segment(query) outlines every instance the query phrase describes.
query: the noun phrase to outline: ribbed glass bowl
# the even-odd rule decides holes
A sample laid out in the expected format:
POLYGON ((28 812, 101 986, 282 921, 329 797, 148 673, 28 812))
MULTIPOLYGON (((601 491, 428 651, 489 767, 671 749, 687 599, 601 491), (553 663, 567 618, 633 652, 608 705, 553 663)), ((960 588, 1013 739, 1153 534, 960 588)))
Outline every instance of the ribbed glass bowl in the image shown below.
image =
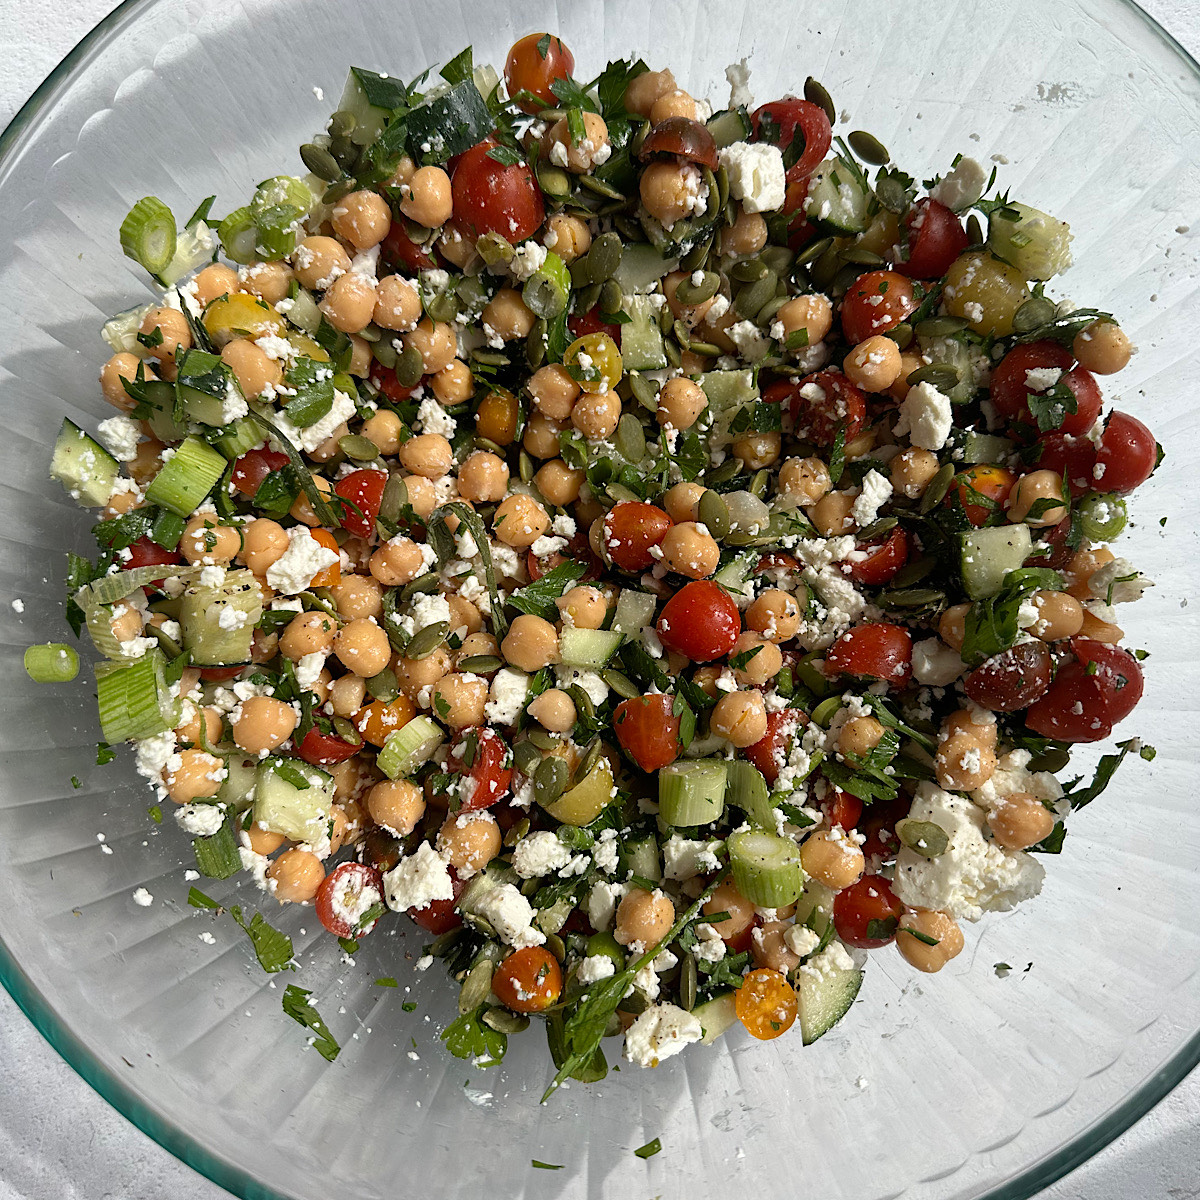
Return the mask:
MULTIPOLYGON (((750 1180, 763 1194, 868 1200, 885 1197, 1025 1197, 1092 1154, 1142 1114, 1195 1064, 1200 1046, 1199 811, 1195 805, 1198 588, 1194 472, 1200 430, 1194 383, 1200 124, 1196 65, 1137 9, 1114 0, 997 3, 758 2, 459 3, 134 0, 109 17, 62 65, 4 134, 0 164, 1 621, 6 688, 0 703, 0 978, 40 1029, 83 1076, 146 1132, 215 1181, 245 1197, 544 1196, 724 1196, 750 1180), (87 547, 89 521, 46 476, 49 447, 64 414, 86 425, 105 415, 95 376, 107 352, 96 332, 104 317, 146 295, 144 279, 121 255, 115 231, 133 200, 156 192, 180 214, 214 191, 218 213, 242 203, 256 180, 299 166, 295 147, 322 126, 351 63, 410 77, 473 42, 477 60, 499 63, 514 37, 539 27, 559 32, 575 50, 581 77, 630 52, 674 69, 683 86, 723 103, 725 65, 746 56, 760 101, 797 89, 810 72, 828 87, 849 124, 874 131, 918 178, 947 168, 956 152, 995 158, 1013 195, 1070 220, 1077 263, 1063 283, 1075 300, 1117 312, 1140 352, 1107 392, 1152 425, 1171 457, 1136 497, 1137 522, 1120 544, 1159 584, 1126 618, 1132 642, 1151 649, 1146 698, 1122 734, 1142 733, 1159 748, 1153 765, 1133 759, 1102 801, 1077 814, 1040 899, 969 930, 967 950, 935 979, 914 975, 893 951, 873 954, 861 999, 836 1031, 806 1050, 795 1036, 763 1045, 733 1031, 709 1053, 697 1047, 652 1073, 625 1068, 597 1087, 574 1086, 538 1107, 550 1070, 541 1036, 516 1037, 504 1067, 482 1072, 446 1056, 436 1037, 454 1002, 438 970, 413 972, 423 937, 402 919, 366 941, 352 970, 308 908, 275 908, 267 915, 293 936, 307 986, 345 1049, 328 1066, 280 1009, 284 978, 264 976, 232 922, 187 907, 189 842, 169 818, 156 827, 127 755, 96 768, 97 719, 86 673, 74 686, 34 687, 20 669, 25 644, 60 637, 63 551, 87 547), (645 1162, 631 1151, 657 1135, 664 1152, 645 1162), (140 885, 155 896, 147 909, 131 899, 140 885)), ((261 894, 232 882, 207 888, 217 899, 257 906, 261 894)))

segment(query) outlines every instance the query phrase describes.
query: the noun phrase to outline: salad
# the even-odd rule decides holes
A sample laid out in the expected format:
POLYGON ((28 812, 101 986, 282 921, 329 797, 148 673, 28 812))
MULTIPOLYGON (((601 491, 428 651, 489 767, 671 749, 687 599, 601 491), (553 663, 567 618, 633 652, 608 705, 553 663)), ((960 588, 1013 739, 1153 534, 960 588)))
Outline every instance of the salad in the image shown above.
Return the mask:
MULTIPOLYGON (((1122 370, 1133 350, 1113 315, 1048 297, 1045 284, 1070 266, 1068 225, 997 190, 994 172, 963 156, 918 182, 867 132, 834 136, 835 108, 822 86, 757 105, 743 61, 727 71, 732 96, 719 112, 641 61, 616 61, 585 83, 560 38, 534 32, 511 47, 502 78, 465 52, 412 83, 355 67, 325 131, 299 150, 307 173, 266 178, 246 205, 215 219, 212 196, 182 225, 156 196, 138 201, 119 230, 124 251, 152 275, 156 297, 106 323, 102 395, 116 411, 91 434, 64 420, 50 470, 81 504, 98 510, 96 561, 70 556, 66 618, 93 643, 103 754, 122 741, 195 848, 194 880, 248 874, 263 892, 261 912, 229 907, 266 971, 289 968, 292 943, 269 922, 277 904, 308 904, 349 955, 381 924, 414 921, 459 988, 459 1017, 442 1032, 449 1052, 487 1067, 537 1017, 561 1082, 603 1078, 610 1045, 647 1067, 740 1024, 756 1039, 819 1038, 851 1009, 871 954, 898 954, 918 972, 938 972, 964 949, 963 925, 1036 895, 1071 811, 1095 799, 1136 740, 1103 757, 1092 783, 1059 781, 1075 744, 1106 740, 1142 696, 1141 652, 1126 649, 1118 611, 1151 583, 1109 546, 1162 452, 1141 420, 1105 407, 1098 378, 1122 370)), ((302 987, 288 986, 282 1004, 330 1059, 339 1046, 302 987)), ((29 648, 27 670, 43 683, 75 678, 78 652, 57 644, 29 648)), ((192 905, 221 908, 194 886, 192 905)))

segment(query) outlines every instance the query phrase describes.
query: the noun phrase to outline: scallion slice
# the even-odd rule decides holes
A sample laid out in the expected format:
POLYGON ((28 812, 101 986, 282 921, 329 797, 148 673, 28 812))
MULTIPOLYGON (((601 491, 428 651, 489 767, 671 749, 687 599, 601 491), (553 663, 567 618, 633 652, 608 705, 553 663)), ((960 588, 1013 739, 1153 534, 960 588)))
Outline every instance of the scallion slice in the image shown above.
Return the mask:
POLYGON ((151 482, 146 493, 146 499, 184 517, 190 516, 209 493, 226 468, 227 460, 207 443, 193 436, 185 439, 151 482))
POLYGON ((29 678, 38 683, 54 683, 69 682, 77 676, 79 668, 79 656, 75 649, 63 643, 49 643, 27 647, 24 656, 24 666, 29 678))
POLYGON ((181 704, 177 697, 172 696, 164 678, 165 658, 160 650, 154 648, 141 658, 127 664, 111 662, 96 665, 97 696, 101 724, 105 739, 110 744, 132 739, 146 738, 176 727, 181 719, 181 704))
POLYGON ((376 765, 390 779, 409 776, 428 760, 442 743, 444 739, 443 731, 431 718, 421 715, 414 718, 401 728, 389 736, 377 756, 376 765))
POLYGON ((754 904, 765 907, 783 907, 796 901, 803 889, 805 876, 801 863, 799 847, 791 839, 759 831, 750 831, 732 835, 727 842, 733 879, 738 891, 754 904))
POLYGON ((256 260, 255 246, 258 234, 254 215, 250 207, 242 207, 231 212, 218 226, 218 236, 228 258, 241 265, 248 265, 256 260))
POLYGON ((128 213, 120 227, 119 236, 124 253, 152 274, 157 275, 166 269, 175 254, 177 239, 177 229, 175 219, 170 209, 158 197, 148 196, 139 200, 128 213))
POLYGON ((659 770, 659 809, 662 820, 673 826, 693 826, 711 823, 720 817, 724 807, 727 775, 727 764, 722 760, 710 759, 698 761, 673 763, 659 770))

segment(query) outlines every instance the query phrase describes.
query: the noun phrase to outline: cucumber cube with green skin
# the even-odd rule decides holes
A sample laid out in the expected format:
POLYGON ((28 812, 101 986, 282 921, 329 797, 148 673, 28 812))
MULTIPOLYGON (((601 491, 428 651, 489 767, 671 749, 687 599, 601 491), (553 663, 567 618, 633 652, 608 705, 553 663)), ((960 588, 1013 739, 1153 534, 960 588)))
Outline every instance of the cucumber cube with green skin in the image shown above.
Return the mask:
POLYGON ((709 1046, 736 1022, 736 1013, 735 996, 733 992, 727 992, 698 1005, 692 1010, 692 1014, 700 1021, 703 1033, 701 1043, 709 1046))
POLYGON ((801 970, 796 974, 796 988, 798 1003, 798 1020, 804 1045, 809 1045, 827 1032, 848 1012, 862 985, 863 972, 857 968, 835 969, 818 973, 801 970))
POLYGON ((625 302, 630 321, 622 329, 620 347, 624 369, 637 371, 663 369, 668 365, 662 335, 658 323, 657 311, 652 304, 649 295, 630 295, 625 302))
POLYGON ((592 630, 565 627, 560 636, 560 655, 562 664, 580 669, 598 670, 606 666, 624 641, 624 635, 620 631, 592 630))
POLYGON ((71 421, 64 419, 52 454, 50 476, 60 482, 70 495, 80 503, 89 506, 101 506, 108 502, 119 472, 119 463, 108 451, 71 421))
POLYGON ((699 376, 698 381, 707 398, 711 410, 715 413, 752 404, 760 398, 760 391, 754 380, 754 372, 748 369, 707 371, 699 376))
POLYGON ((249 661, 254 630, 262 614, 262 596, 259 586, 250 570, 228 571, 220 585, 190 584, 181 599, 179 620, 184 647, 190 652, 193 664, 201 666, 217 666, 244 663, 249 661))
POLYGON ((678 258, 665 257, 649 242, 625 244, 620 262, 613 277, 621 287, 624 294, 628 296, 650 290, 662 278, 679 267, 678 258))
POLYGON ((311 845, 319 845, 328 838, 330 817, 334 794, 334 781, 325 771, 296 759, 269 759, 258 764, 254 789, 253 819, 255 823, 290 840, 311 845))
POLYGON ((1028 526, 1023 523, 977 529, 962 535, 961 568, 965 592, 973 600, 986 598, 999 592, 1008 573, 1021 567, 1032 552, 1032 539, 1028 526))
POLYGON ((622 589, 618 597, 612 622, 612 629, 628 637, 636 637, 644 627, 652 624, 657 607, 657 598, 649 593, 631 589, 622 589))

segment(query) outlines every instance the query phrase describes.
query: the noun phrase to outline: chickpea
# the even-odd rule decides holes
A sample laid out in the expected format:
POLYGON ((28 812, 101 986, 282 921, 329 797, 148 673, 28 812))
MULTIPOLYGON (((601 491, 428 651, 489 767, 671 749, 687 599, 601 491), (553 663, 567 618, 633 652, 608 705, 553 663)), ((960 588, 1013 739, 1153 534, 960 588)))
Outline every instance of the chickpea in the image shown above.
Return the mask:
POLYGON ((692 380, 680 376, 668 380, 663 386, 659 394, 656 418, 659 424, 681 430, 690 428, 704 411, 708 403, 707 396, 701 387, 692 380))
POLYGON ((331 325, 340 332, 357 333, 370 324, 373 317, 376 300, 375 287, 372 281, 359 274, 351 272, 337 278, 328 289, 319 304, 319 308, 331 325))
POLYGON ((695 99, 685 91, 677 90, 661 95, 651 107, 650 116, 651 125, 655 125, 672 117, 683 117, 690 120, 699 120, 700 110, 695 99))
POLYGON ((409 332, 415 328, 421 316, 421 302, 418 290, 413 283, 395 274, 386 276, 378 282, 376 289, 376 301, 373 315, 375 323, 383 328, 401 332, 409 332))
POLYGON ((779 432, 770 431, 741 436, 734 440, 732 447, 734 457, 742 460, 744 466, 749 470, 757 470, 770 465, 779 459, 781 448, 781 436, 779 432))
POLYGON ((359 190, 345 196, 334 205, 330 220, 337 237, 352 244, 359 250, 369 249, 379 244, 387 235, 391 226, 391 211, 385 199, 377 193, 369 190, 359 190))
POLYGON ((801 863, 807 875, 833 890, 838 891, 850 886, 862 876, 865 870, 865 860, 862 850, 839 829, 821 830, 810 835, 803 843, 800 850, 801 863))
POLYGON ((408 496, 408 503, 420 519, 427 519, 438 503, 438 493, 430 481, 418 475, 406 475, 401 478, 405 484, 408 496))
POLYGON ((408 471, 427 479, 436 481, 444 477, 450 470, 453 463, 453 452, 449 442, 442 434, 428 433, 415 435, 401 445, 398 454, 401 465, 408 471))
POLYGON ((868 456, 877 444, 877 436, 874 430, 866 430, 846 444, 844 450, 846 461, 853 461, 868 456))
POLYGON ((912 447, 904 450, 893 458, 889 465, 890 478, 895 490, 909 499, 916 499, 923 495, 927 487, 940 468, 940 464, 936 454, 924 449, 912 447))
POLYGON ((1028 631, 1045 642, 1053 642, 1074 636, 1080 632, 1084 623, 1085 611, 1079 600, 1065 592, 1041 590, 1033 594, 1031 602, 1038 612, 1038 618, 1028 631))
POLYGON ((233 737, 236 744, 248 753, 256 754, 276 749, 291 736, 299 721, 298 715, 290 704, 272 697, 256 696, 242 702, 240 712, 232 722, 233 737))
POLYGON ((506 287, 498 290, 482 311, 482 320, 485 332, 505 342, 527 337, 531 331, 535 320, 534 314, 526 305, 520 293, 511 288, 506 287))
POLYGON ((743 667, 735 668, 734 674, 740 683, 757 687, 765 684, 776 676, 782 668, 782 654, 778 647, 755 632, 746 631, 739 635, 731 654, 731 658, 751 652, 751 656, 743 667))
POLYGON ((168 307, 154 307, 147 312, 140 325, 140 332, 145 335, 152 335, 157 331, 161 332, 162 340, 156 347, 146 349, 146 356, 159 362, 159 371, 164 379, 174 380, 176 372, 175 355, 177 348, 188 349, 192 347, 192 334, 186 318, 179 310, 168 307))
POLYGON ((193 280, 194 288, 192 293, 197 303, 204 307, 221 296, 238 291, 240 283, 237 272, 222 263, 212 263, 196 274, 193 280))
POLYGON ((511 624, 508 632, 501 643, 501 651, 506 661, 521 669, 532 673, 559 660, 558 635, 554 626, 542 618, 529 614, 521 614, 511 624))
POLYGON ((240 552, 243 537, 237 528, 216 523, 214 518, 197 515, 189 519, 179 543, 179 550, 188 563, 210 565, 227 565, 240 552))
POLYGON ((424 166, 417 169, 406 184, 410 195, 400 203, 401 212, 418 224, 432 229, 442 226, 453 215, 453 203, 450 178, 442 168, 435 166, 424 166))
POLYGON ((788 948, 784 939, 785 932, 791 927, 790 923, 780 920, 766 921, 758 928, 753 931, 751 942, 751 953, 756 966, 770 968, 785 975, 799 965, 801 958, 788 948))
POLYGON ((767 640, 778 644, 794 638, 798 632, 801 622, 800 608, 794 596, 787 592, 772 588, 762 592, 746 610, 745 618, 748 628, 760 634, 767 640))
POLYGON ((125 642, 142 634, 143 626, 143 614, 127 602, 121 601, 114 606, 110 623, 110 627, 114 637, 119 641, 125 642))
POLYGON ((470 454, 459 468, 458 479, 460 496, 473 501, 499 501, 506 495, 510 473, 509 468, 502 458, 489 452, 478 450, 470 454))
POLYGON ((884 392, 898 379, 902 368, 901 353, 895 341, 883 335, 877 335, 868 338, 854 347, 843 361, 843 371, 853 384, 868 392, 884 392))
POLYGON ((336 624, 325 612, 316 611, 301 613, 291 620, 280 637, 279 650, 282 655, 292 661, 298 661, 306 655, 316 653, 327 655, 332 649, 336 633, 336 624))
POLYGON ((1090 580, 1093 574, 1102 566, 1114 560, 1114 554, 1105 545, 1085 550, 1076 551, 1070 559, 1064 572, 1064 578, 1068 585, 1067 592, 1081 601, 1091 599, 1090 580))
POLYGON ((887 396, 902 402, 907 396, 912 386, 908 381, 908 377, 925 365, 920 355, 910 349, 901 352, 901 370, 895 381, 887 390, 887 396))
POLYGON ((1051 470, 1036 470, 1020 477, 1010 493, 1007 515, 1011 523, 1024 523, 1034 528, 1042 528, 1057 524, 1066 516, 1067 506, 1063 498, 1064 490, 1062 477, 1051 470), (1032 507, 1042 500, 1054 501, 1035 516, 1029 515, 1032 507))
POLYGON ((382 583, 372 576, 346 574, 341 576, 338 583, 332 586, 330 590, 339 616, 345 620, 360 618, 378 618, 382 611, 382 583))
POLYGON ((516 493, 505 498, 498 506, 493 518, 493 527, 498 540, 515 549, 526 549, 549 530, 551 523, 549 516, 541 505, 531 497, 522 493, 516 493))
POLYGON ((996 767, 995 750, 997 735, 995 722, 976 724, 969 710, 960 710, 946 718, 941 731, 935 757, 935 772, 939 786, 949 791, 972 791, 978 789, 994 774, 996 767))
POLYGON ((225 769, 221 759, 198 749, 187 749, 180 752, 178 762, 172 759, 165 772, 165 784, 170 797, 176 804, 186 804, 196 799, 214 796, 219 790, 225 774, 225 769))
POLYGON ((135 490, 120 492, 114 492, 102 510, 102 518, 109 519, 121 516, 141 506, 144 498, 139 491, 135 490))
POLYGON ((590 248, 592 240, 590 231, 586 223, 576 216, 558 212, 547 221, 548 232, 544 243, 556 253, 563 262, 568 264, 587 252, 590 248))
POLYGON ((737 891, 733 883, 727 879, 715 889, 712 896, 701 906, 706 918, 711 914, 727 912, 728 917, 709 922, 726 942, 735 939, 754 923, 756 914, 754 905, 737 891))
POLYGON ((658 160, 650 162, 643 171, 639 186, 642 203, 649 214, 667 228, 692 213, 701 189, 701 179, 698 169, 693 164, 658 160))
POLYGON ((645 118, 649 118, 655 102, 663 96, 678 90, 672 71, 668 70, 659 71, 648 71, 637 76, 628 84, 625 95, 625 106, 629 112, 645 118))
POLYGON ((720 547, 702 525, 692 522, 682 522, 672 526, 667 532, 661 543, 663 561, 669 569, 692 579, 708 578, 718 567, 720 555, 720 547))
POLYGON ((397 678, 399 690, 410 699, 419 702, 424 699, 424 706, 429 707, 429 693, 422 694, 426 688, 430 689, 450 671, 452 663, 449 651, 442 646, 422 659, 398 658, 393 665, 397 678))
POLYGON ((903 958, 917 970, 927 973, 935 973, 961 952, 964 946, 964 937, 956 921, 946 913, 928 910, 915 910, 901 918, 895 944, 903 958), (921 938, 934 939, 935 944, 931 945, 921 938))
POLYGON ((251 340, 240 338, 228 342, 221 351, 221 359, 230 367, 244 396, 248 399, 257 399, 267 386, 276 387, 282 384, 283 374, 279 363, 271 358, 251 340))
POLYGON ((621 401, 617 392, 604 392, 583 394, 572 409, 571 420, 575 428, 589 440, 601 440, 609 437, 615 432, 621 416, 621 401))
POLYGON ((369 678, 377 674, 387 665, 391 655, 391 650, 386 632, 374 621, 369 619, 357 619, 349 622, 341 628, 334 639, 333 651, 347 669, 365 678, 369 678))
POLYGON ((572 409, 581 389, 561 364, 551 364, 539 368, 529 380, 526 385, 536 409, 551 420, 564 421, 570 417, 572 409))
POLYGON ((830 491, 832 485, 828 468, 824 461, 816 457, 787 459, 780 468, 778 480, 779 490, 789 501, 806 508, 817 503, 830 491))
POLYGON ((488 681, 474 675, 449 673, 443 676, 434 686, 434 708, 439 718, 453 729, 482 725, 489 692, 488 681))
POLYGON ((293 270, 296 278, 305 288, 322 290, 330 287, 335 280, 349 272, 351 264, 350 258, 343 246, 334 238, 320 235, 305 237, 297 247, 293 255, 293 270))
POLYGON ((267 829, 255 822, 245 833, 246 840, 251 850, 257 854, 266 855, 272 854, 282 846, 287 839, 281 834, 267 829))
POLYGON ((316 447, 308 453, 309 458, 320 463, 329 462, 340 454, 339 440, 350 432, 347 422, 343 421, 333 429, 328 437, 316 447))
POLYGON ((138 444, 134 459, 126 464, 127 473, 142 489, 146 488, 162 466, 161 454, 165 447, 163 443, 153 437, 138 444))
POLYGON ((303 903, 313 899, 325 877, 325 870, 319 858, 308 850, 293 848, 284 852, 267 867, 267 878, 274 883, 273 894, 278 901, 303 903))
POLYGON ((766 244, 768 233, 766 222, 761 213, 745 211, 739 203, 737 207, 737 215, 733 224, 724 228, 720 235, 720 253, 727 256, 742 257, 758 254, 766 244))
POLYGON ((694 522, 698 520, 698 505, 701 497, 706 489, 701 485, 693 482, 681 482, 672 486, 664 496, 664 506, 669 516, 676 522, 694 522))
POLYGON ((838 751, 843 755, 866 756, 880 743, 885 731, 884 726, 874 717, 867 715, 851 716, 841 728, 838 735, 837 744, 838 751))
POLYGON ((468 876, 478 872, 497 856, 502 846, 502 833, 496 821, 487 811, 480 810, 469 812, 460 812, 447 818, 439 831, 437 845, 450 864, 460 876, 468 876))
POLYGON ((1055 823, 1054 816, 1039 800, 1030 793, 1016 792, 1000 799, 989 811, 987 820, 994 842, 1008 850, 1023 850, 1040 842, 1052 832, 1055 823))
POLYGON ((617 942, 625 946, 638 944, 647 948, 662 939, 671 928, 675 919, 675 910, 670 898, 657 889, 652 892, 634 887, 621 900, 615 914, 614 936, 617 942))
POLYGON ((572 588, 556 601, 564 625, 585 629, 601 629, 607 614, 607 606, 604 593, 595 587, 585 585, 572 588))
POLYGON ((443 405, 450 406, 462 403, 470 398, 475 392, 474 376, 466 363, 456 359, 431 377, 430 383, 435 396, 443 405))
POLYGON ((381 781, 373 785, 366 795, 366 807, 373 821, 398 836, 405 837, 413 831, 425 813, 426 804, 422 790, 419 786, 407 779, 381 781))
POLYGON ((279 261, 252 264, 241 269, 239 280, 241 289, 255 296, 269 304, 276 304, 288 296, 293 275, 292 269, 287 263, 279 261))
POLYGON ((483 621, 480 611, 475 604, 459 595, 451 595, 446 597, 450 612, 450 632, 461 638, 478 632, 482 629, 483 621))
POLYGON ((1108 621, 1094 611, 1093 605, 1084 605, 1080 634, 1084 637, 1109 644, 1117 644, 1124 638, 1124 631, 1114 623, 1108 621))
POLYGON ((573 143, 566 118, 561 118, 552 125, 546 135, 545 143, 550 161, 574 174, 584 174, 606 161, 611 153, 607 124, 599 114, 584 110, 583 115, 584 135, 577 143, 573 143))
POLYGON ((316 696, 318 704, 325 704, 329 697, 329 690, 332 683, 332 674, 328 669, 323 667, 316 678, 310 686, 309 690, 316 696))
POLYGON ((808 514, 813 524, 822 535, 828 537, 845 534, 854 529, 855 525, 852 515, 854 497, 846 492, 831 491, 809 508, 808 514))
POLYGON ((559 436, 564 427, 563 423, 548 419, 543 413, 535 412, 530 417, 526 424, 522 445, 527 452, 535 458, 550 459, 558 456, 561 448, 559 436))
POLYGON ((426 316, 410 331, 404 334, 403 341, 405 348, 414 347, 421 354, 424 374, 434 374, 450 364, 455 359, 457 352, 457 339, 453 324, 437 322, 426 316))
POLYGON ((336 715, 348 718, 353 716, 364 704, 366 696, 365 681, 359 676, 349 674, 332 681, 329 692, 329 701, 336 715))
MULTIPOLYGON (((301 492, 289 510, 289 515, 301 523, 313 528, 319 527, 322 523, 305 492, 301 492)), ((322 497, 328 499, 333 493, 333 485, 322 476, 314 474, 312 477, 315 488, 322 497)))
POLYGON ((1097 374, 1107 375, 1117 373, 1127 366, 1134 350, 1128 337, 1115 322, 1097 319, 1075 335, 1072 345, 1072 353, 1081 366, 1097 374))
POLYGON ((185 718, 175 731, 178 742, 188 742, 195 746, 201 746, 202 721, 204 737, 210 746, 221 740, 222 732, 222 720, 220 712, 211 706, 202 707, 189 700, 184 703, 185 718))
POLYGON ((965 633, 965 618, 971 607, 969 604, 959 604, 950 607, 943 612, 939 620, 938 631, 940 638, 946 645, 955 650, 961 652, 965 633))
POLYGON ((1013 332, 1013 318, 1017 310, 1029 297, 1026 282, 1018 270, 996 259, 985 251, 966 252, 953 262, 947 272, 943 298, 944 305, 952 315, 965 318, 976 333, 1006 337, 1013 332))
POLYGON ((541 694, 528 704, 526 711, 545 728, 551 732, 566 733, 572 729, 576 720, 576 707, 571 697, 562 689, 552 688, 541 694))
POLYGON ((828 297, 821 294, 810 294, 793 298, 781 306, 775 319, 782 324, 785 339, 802 328, 806 331, 808 338, 807 346, 814 346, 824 340, 832 326, 832 305, 828 297))
MULTIPOLYGON (((141 361, 137 356, 131 353, 119 352, 111 357, 105 364, 100 373, 101 388, 105 399, 112 406, 122 411, 129 412, 134 407, 135 401, 125 390, 121 380, 135 380, 141 361)), ((157 378, 152 370, 144 367, 143 373, 144 379, 153 379, 157 378)))
POLYGON ((577 500, 586 477, 584 471, 572 469, 561 459, 554 459, 544 464, 534 475, 534 483, 543 496, 549 503, 561 507, 566 507, 577 500))
POLYGON ((760 693, 754 690, 723 693, 710 713, 710 730, 731 742, 735 747, 742 748, 752 745, 764 738, 767 731, 767 716, 764 702, 760 693))

